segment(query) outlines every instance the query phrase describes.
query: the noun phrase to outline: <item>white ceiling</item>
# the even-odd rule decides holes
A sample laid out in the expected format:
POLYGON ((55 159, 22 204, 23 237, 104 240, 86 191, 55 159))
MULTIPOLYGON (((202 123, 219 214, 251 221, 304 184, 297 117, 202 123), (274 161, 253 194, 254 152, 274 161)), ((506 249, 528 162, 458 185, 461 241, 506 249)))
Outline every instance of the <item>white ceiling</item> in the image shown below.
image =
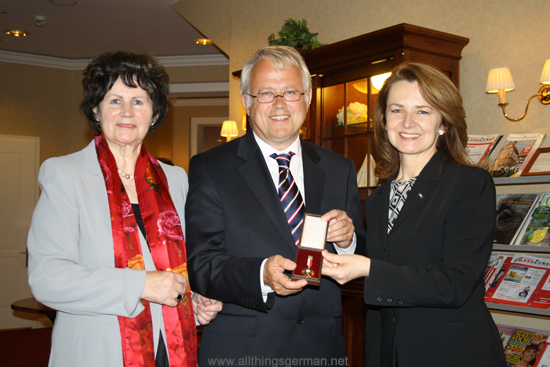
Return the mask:
MULTIPOLYGON (((228 65, 228 58, 213 45, 196 45, 193 40, 204 37, 175 11, 169 6, 179 0, 74 0, 78 3, 73 6, 61 6, 52 4, 49 0, 0 0, 0 61, 76 70, 83 70, 93 57, 108 51, 124 50, 149 52, 158 57, 163 66, 228 65), (14 29, 30 32, 27 37, 17 37, 5 35, 5 31, 14 29), (37 15, 46 17, 46 23, 42 26, 37 26, 34 20, 37 15)), ((177 98, 228 97, 229 82, 220 83, 182 83, 170 85, 171 96, 177 98)))
POLYGON ((204 37, 169 6, 179 0, 74 0, 78 3, 73 6, 60 6, 52 4, 49 0, 0 0, 0 27, 1 33, 0 50, 68 59, 89 59, 104 52, 122 49, 134 51, 146 51, 158 56, 219 56, 224 55, 213 45, 204 46, 194 44, 192 40, 204 37), (5 30, 18 29, 30 32, 28 37, 16 37, 4 35, 5 30), (46 17, 46 24, 42 26, 35 25, 34 19, 37 14, 46 17))

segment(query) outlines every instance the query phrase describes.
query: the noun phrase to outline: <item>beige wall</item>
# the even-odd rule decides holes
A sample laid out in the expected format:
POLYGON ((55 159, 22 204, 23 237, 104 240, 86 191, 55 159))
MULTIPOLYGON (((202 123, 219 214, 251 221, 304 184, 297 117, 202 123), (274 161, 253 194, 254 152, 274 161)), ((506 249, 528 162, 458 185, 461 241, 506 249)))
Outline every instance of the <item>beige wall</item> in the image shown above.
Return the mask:
MULTIPOLYGON (((79 108, 82 96, 81 80, 83 72, 77 71, 4 62, 0 62, 0 135, 40 136, 40 163, 50 157, 64 155, 80 150, 90 142, 93 134, 79 108)), ((146 137, 145 144, 153 155, 159 157, 168 157, 180 166, 187 167, 189 158, 189 122, 192 117, 228 117, 228 106, 213 108, 209 106, 178 108, 171 107, 164 126, 146 137)), ((228 65, 209 66, 171 67, 167 68, 172 83, 227 82, 229 77, 228 65)))
POLYGON ((63 155, 82 148, 82 136, 88 128, 79 110, 80 86, 80 72, 59 69, 0 62, 0 134, 11 135, 40 136, 40 156, 42 161, 48 157, 63 155))
MULTIPOLYGON (((198 1, 182 0, 172 6, 181 15, 225 52, 230 58, 230 72, 240 70, 244 59, 257 48, 266 46, 269 34, 278 32, 286 18, 307 19, 310 31, 319 33, 319 40, 324 43, 332 43, 401 23, 407 23, 470 38, 470 42, 464 49, 461 64, 461 88, 471 133, 504 133, 538 131, 550 132, 547 126, 550 119, 550 108, 533 100, 527 117, 523 121, 516 123, 505 120, 498 105, 498 97, 485 94, 485 86, 489 69, 504 66, 510 67, 517 90, 507 95, 510 105, 507 112, 513 117, 521 116, 528 98, 537 92, 538 84, 544 61, 550 57, 550 42, 538 29, 550 16, 550 6, 540 1, 494 0, 430 0, 388 0, 384 1, 364 0, 305 0, 299 1, 281 0, 265 1, 259 6, 257 0, 204 0, 198 1)), ((244 112, 240 102, 238 80, 230 78, 230 119, 237 120, 244 112)), ((550 146, 550 136, 543 145, 550 146)))

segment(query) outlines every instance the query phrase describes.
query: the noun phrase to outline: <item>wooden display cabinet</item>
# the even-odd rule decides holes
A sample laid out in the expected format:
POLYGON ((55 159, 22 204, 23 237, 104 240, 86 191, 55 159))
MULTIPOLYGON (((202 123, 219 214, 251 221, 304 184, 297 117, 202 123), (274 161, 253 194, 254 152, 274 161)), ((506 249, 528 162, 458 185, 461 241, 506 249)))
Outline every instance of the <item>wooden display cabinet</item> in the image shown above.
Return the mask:
MULTIPOLYGON (((408 24, 401 24, 308 51, 301 52, 312 75, 312 100, 308 118, 302 129, 302 137, 309 141, 327 148, 353 160, 358 172, 368 154, 375 156, 372 122, 378 89, 372 83, 373 76, 389 72, 397 65, 406 61, 415 61, 427 63, 437 67, 447 74, 454 84, 459 88, 459 62, 462 50, 468 43, 469 39, 408 24)), ((366 199, 374 187, 361 188, 362 200, 366 199)))

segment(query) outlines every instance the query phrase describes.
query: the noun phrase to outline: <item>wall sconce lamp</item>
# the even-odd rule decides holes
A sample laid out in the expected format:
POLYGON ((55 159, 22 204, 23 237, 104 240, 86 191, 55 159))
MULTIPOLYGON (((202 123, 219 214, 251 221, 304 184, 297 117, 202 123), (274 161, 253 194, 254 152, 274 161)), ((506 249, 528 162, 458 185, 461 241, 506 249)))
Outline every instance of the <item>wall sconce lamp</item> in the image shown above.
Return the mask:
POLYGON ((522 116, 516 119, 509 117, 504 109, 510 104, 506 102, 506 92, 512 91, 516 90, 509 68, 499 68, 491 69, 489 72, 486 89, 486 93, 491 94, 498 93, 499 98, 499 102, 498 106, 502 108, 504 116, 508 120, 516 122, 521 120, 526 116, 530 102, 535 96, 544 105, 550 104, 550 58, 545 62, 540 81, 541 86, 540 87, 537 94, 531 96, 527 102, 525 112, 522 116))
POLYGON ((223 122, 223 123, 220 135, 223 137, 226 137, 226 142, 230 141, 232 137, 237 137, 238 135, 238 130, 236 122, 231 120, 227 120, 223 122))

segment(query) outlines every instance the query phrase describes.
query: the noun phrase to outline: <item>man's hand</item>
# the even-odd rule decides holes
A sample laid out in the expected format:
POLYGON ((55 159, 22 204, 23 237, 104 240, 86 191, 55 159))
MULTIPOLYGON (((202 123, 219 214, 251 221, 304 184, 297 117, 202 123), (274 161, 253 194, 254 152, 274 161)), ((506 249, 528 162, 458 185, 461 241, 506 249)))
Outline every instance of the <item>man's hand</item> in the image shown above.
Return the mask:
POLYGON ((210 323, 216 317, 217 313, 221 311, 223 307, 223 302, 219 301, 213 299, 207 298, 197 293, 193 293, 192 299, 193 303, 193 308, 198 320, 201 325, 206 325, 210 323))
POLYGON ((355 228, 353 224, 353 220, 347 215, 347 213, 341 210, 333 209, 322 216, 321 221, 329 223, 327 237, 327 241, 336 243, 341 248, 346 248, 351 245, 355 228))
POLYGON ((275 255, 267 259, 267 260, 264 266, 264 284, 270 286, 273 291, 279 295, 284 296, 300 292, 307 284, 307 280, 301 280, 293 281, 284 273, 286 270, 291 271, 296 268, 296 263, 279 255, 275 255))

